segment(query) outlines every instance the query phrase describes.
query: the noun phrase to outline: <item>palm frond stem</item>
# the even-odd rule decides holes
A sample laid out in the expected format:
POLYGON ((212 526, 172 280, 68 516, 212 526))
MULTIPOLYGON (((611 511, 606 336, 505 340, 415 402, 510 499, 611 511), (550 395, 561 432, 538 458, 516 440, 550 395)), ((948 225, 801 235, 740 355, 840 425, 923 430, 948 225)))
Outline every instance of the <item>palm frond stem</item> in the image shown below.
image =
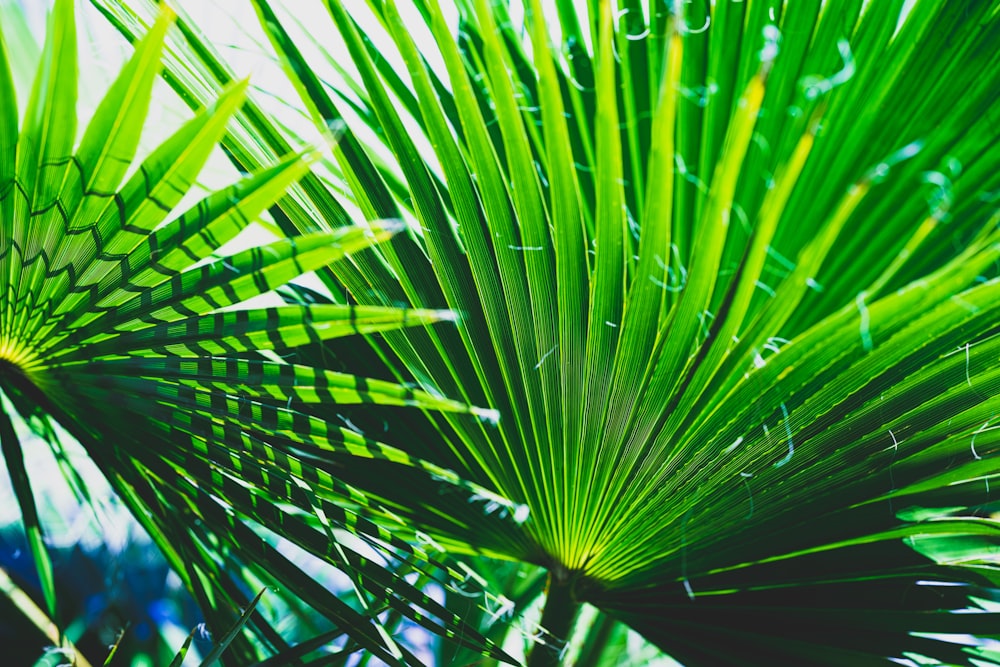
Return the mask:
POLYGON ((577 599, 574 588, 575 577, 559 565, 549 570, 545 596, 545 600, 539 625, 543 634, 529 652, 527 663, 528 667, 551 667, 561 664, 576 620, 582 604, 577 599))

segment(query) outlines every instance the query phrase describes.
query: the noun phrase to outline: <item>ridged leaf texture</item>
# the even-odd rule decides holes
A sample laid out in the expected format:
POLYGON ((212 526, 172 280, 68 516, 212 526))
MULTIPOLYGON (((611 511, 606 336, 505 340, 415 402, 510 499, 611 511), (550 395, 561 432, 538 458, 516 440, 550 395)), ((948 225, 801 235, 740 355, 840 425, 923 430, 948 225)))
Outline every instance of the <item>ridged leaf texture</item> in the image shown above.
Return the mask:
MULTIPOLYGON (((478 551, 547 568, 552 580, 603 612, 584 641, 588 664, 596 664, 618 618, 685 665, 851 664, 998 664, 1000 613, 997 393, 998 258, 1000 7, 996 1, 946 2, 936 0, 677 2, 533 0, 512 5, 484 0, 324 3, 330 21, 302 27, 280 3, 253 0, 260 22, 319 130, 340 126, 342 137, 322 169, 340 181, 333 192, 314 171, 281 206, 286 232, 340 228, 349 205, 371 220, 405 217, 411 226, 366 259, 320 271, 328 285, 369 306, 445 304, 462 315, 457 328, 400 330, 370 343, 387 376, 436 388, 451 397, 499 411, 497 427, 452 413, 402 415, 390 435, 406 440, 406 452, 449 469, 530 511, 513 525, 495 511, 470 522, 468 505, 447 502, 406 467, 358 464, 348 477, 363 494, 387 499, 404 522, 454 551, 478 551), (331 45, 342 40, 352 66, 331 45)), ((167 63, 176 89, 197 100, 201 79, 227 84, 228 66, 192 24, 185 24, 187 41, 167 63)), ((247 109, 226 144, 236 162, 247 169, 284 150, 280 127, 257 106, 247 109)), ((97 1, 125 33, 135 29, 127 13, 97 1)), ((311 351, 346 356, 334 342, 311 351)), ((560 646, 542 631, 534 639, 560 646)))

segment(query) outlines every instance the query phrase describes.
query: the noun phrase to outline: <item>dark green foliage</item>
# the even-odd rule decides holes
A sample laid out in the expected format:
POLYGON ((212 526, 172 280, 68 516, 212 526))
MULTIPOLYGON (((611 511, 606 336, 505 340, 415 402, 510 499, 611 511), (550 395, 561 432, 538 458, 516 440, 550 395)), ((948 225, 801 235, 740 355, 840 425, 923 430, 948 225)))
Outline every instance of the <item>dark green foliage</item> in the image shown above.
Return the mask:
MULTIPOLYGON (((686 665, 879 664, 932 657, 955 664, 1000 664, 997 496, 998 329, 1000 50, 1000 4, 991 2, 902 1, 685 3, 525 1, 523 22, 504 2, 456 0, 458 37, 436 0, 418 0, 404 19, 395 1, 326 2, 330 22, 301 29, 277 2, 249 1, 318 130, 341 132, 331 159, 311 170, 271 211, 286 234, 340 234, 355 210, 366 226, 401 218, 402 234, 319 271, 329 295, 291 288, 285 299, 318 313, 340 308, 447 308, 460 315, 455 327, 398 329, 347 343, 281 335, 307 365, 375 375, 429 392, 423 405, 452 411, 392 412, 391 449, 330 426, 307 408, 293 419, 260 394, 255 419, 270 430, 260 439, 160 415, 165 443, 182 435, 191 454, 147 461, 171 507, 214 477, 188 465, 193 458, 231 471, 219 493, 242 513, 355 573, 358 593, 427 628, 503 660, 485 635, 498 636, 489 614, 498 607, 521 613, 538 590, 476 589, 474 613, 447 597, 443 608, 389 569, 323 546, 325 521, 374 540, 455 593, 460 572, 442 555, 408 551, 407 542, 475 559, 477 554, 541 566, 570 586, 567 605, 587 601, 602 612, 583 641, 584 662, 599 662, 600 643, 621 635, 608 619, 619 619, 686 665), (321 501, 298 501, 300 487, 270 485, 255 464, 266 459, 292 471, 321 501), (497 411, 496 425, 451 403, 434 404, 432 394, 497 411), (392 42, 407 71, 399 73, 382 53, 392 42), (333 73, 304 54, 318 51, 337 63, 333 73), (344 42, 350 71, 331 45, 334 33, 344 42), (417 42, 415 21, 434 37, 417 42)), ((225 64, 194 26, 182 21, 183 38, 166 67, 170 82, 195 107, 208 88, 232 86, 225 64)), ((222 142, 241 169, 256 172, 287 152, 285 128, 249 103, 222 142)), ((288 566, 215 504, 203 513, 205 553, 237 553, 284 575, 288 566)), ((374 655, 407 660, 393 642, 346 612, 343 629, 374 655)), ((162 345, 214 344, 185 328, 150 325, 148 333, 121 331, 123 342, 160 335, 162 345)), ((120 3, 94 0, 121 31, 132 38, 146 30, 120 3)), ((305 603, 341 619, 339 603, 288 573, 305 603)), ((166 402, 211 405, 207 395, 172 392, 166 402)), ((251 326, 220 344, 260 345, 251 326)), ((211 417, 241 413, 238 399, 206 409, 211 417)), ((151 1, 127 2, 142 17, 151 1)), ((560 639, 539 632, 537 640, 560 647, 560 639)), ((229 326, 216 315, 195 322, 229 326)), ((489 576, 484 587, 512 585, 489 576)))

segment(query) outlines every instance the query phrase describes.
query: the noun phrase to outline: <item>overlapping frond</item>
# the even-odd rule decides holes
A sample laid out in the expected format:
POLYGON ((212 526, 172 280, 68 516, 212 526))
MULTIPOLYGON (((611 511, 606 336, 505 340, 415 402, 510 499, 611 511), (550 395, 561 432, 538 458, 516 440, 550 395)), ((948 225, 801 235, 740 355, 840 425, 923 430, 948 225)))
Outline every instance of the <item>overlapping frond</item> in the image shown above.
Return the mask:
MULTIPOLYGON (((456 330, 404 330, 371 343, 386 373, 499 411, 496 428, 455 414, 428 415, 406 427, 421 436, 405 447, 531 509, 529 518, 508 541, 492 522, 453 521, 407 473, 373 466, 350 472, 351 484, 392 504, 401 517, 440 539, 548 567, 554 584, 628 623, 685 664, 910 664, 924 655, 959 664, 993 664, 998 623, 997 530, 997 371, 1000 152, 997 137, 1000 20, 997 2, 820 2, 612 3, 524 2, 524 18, 513 17, 507 3, 457 0, 457 32, 436 0, 419 1, 405 19, 394 0, 355 7, 327 1, 330 24, 303 32, 273 2, 253 1, 262 25, 320 129, 348 122, 330 169, 368 219, 405 216, 411 229, 379 248, 381 262, 364 259, 331 267, 323 278, 368 305, 445 303, 463 315, 456 330), (331 88, 297 40, 326 44, 325 29, 342 38, 357 76, 331 88), (391 38, 407 71, 401 74, 372 46, 391 38), (358 118, 385 143, 367 151, 351 130, 358 118), (434 46, 414 40, 413 21, 434 35, 434 46)), ((316 229, 315 210, 335 229, 343 207, 315 176, 281 204, 286 230, 316 229)), ((225 83, 225 65, 192 29, 169 70, 178 89, 197 97, 199 76, 225 83)), ((275 125, 253 108, 226 141, 244 168, 283 148, 275 125)), ((130 16, 106 9, 127 32, 130 16)), ((317 344, 302 354, 341 349, 317 344)))
POLYGON ((486 503, 512 520, 518 508, 486 488, 464 480, 446 467, 363 434, 338 415, 342 405, 373 404, 454 412, 473 422, 495 420, 494 412, 444 398, 436 388, 361 377, 295 356, 298 348, 340 338, 440 325, 455 328, 455 311, 365 304, 286 303, 274 291, 306 273, 365 254, 403 229, 401 222, 375 221, 264 241, 236 253, 225 249, 294 183, 305 175, 317 155, 290 153, 252 170, 253 174, 181 212, 176 210, 245 98, 246 81, 233 83, 139 163, 135 157, 174 12, 164 8, 76 141, 77 62, 73 0, 59 0, 51 17, 45 50, 23 122, 19 117, 8 54, 0 34, 0 438, 51 617, 58 621, 58 597, 24 457, 23 427, 29 423, 55 445, 60 435, 37 426, 51 418, 81 443, 199 601, 234 665, 296 650, 298 660, 328 656, 324 646, 349 635, 345 654, 361 648, 389 663, 412 662, 413 655, 395 642, 378 618, 387 609, 503 660, 504 654, 465 622, 402 578, 410 570, 447 585, 466 576, 426 548, 416 547, 385 530, 396 519, 389 502, 357 491, 337 474, 338 460, 359 459, 420 471, 415 477, 462 503, 486 503), (278 598, 306 604, 326 624, 323 640, 295 649, 250 599, 264 585, 278 598), (321 557, 354 578, 354 602, 346 601, 291 560, 296 548, 321 557), (271 307, 247 303, 270 294, 271 307))

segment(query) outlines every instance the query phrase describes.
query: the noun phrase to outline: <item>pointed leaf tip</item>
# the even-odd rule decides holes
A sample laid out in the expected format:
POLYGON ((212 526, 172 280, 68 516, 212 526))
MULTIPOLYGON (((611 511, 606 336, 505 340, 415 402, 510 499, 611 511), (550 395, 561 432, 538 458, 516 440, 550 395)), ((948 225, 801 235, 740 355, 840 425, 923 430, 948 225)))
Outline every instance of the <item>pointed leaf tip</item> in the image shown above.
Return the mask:
POLYGON ((500 420, 500 412, 495 409, 473 408, 472 413, 483 421, 488 423, 492 426, 497 426, 500 420))
POLYGON ((373 221, 368 223, 374 232, 380 231, 395 234, 401 232, 406 229, 406 223, 401 219, 397 219, 382 219, 373 221))

